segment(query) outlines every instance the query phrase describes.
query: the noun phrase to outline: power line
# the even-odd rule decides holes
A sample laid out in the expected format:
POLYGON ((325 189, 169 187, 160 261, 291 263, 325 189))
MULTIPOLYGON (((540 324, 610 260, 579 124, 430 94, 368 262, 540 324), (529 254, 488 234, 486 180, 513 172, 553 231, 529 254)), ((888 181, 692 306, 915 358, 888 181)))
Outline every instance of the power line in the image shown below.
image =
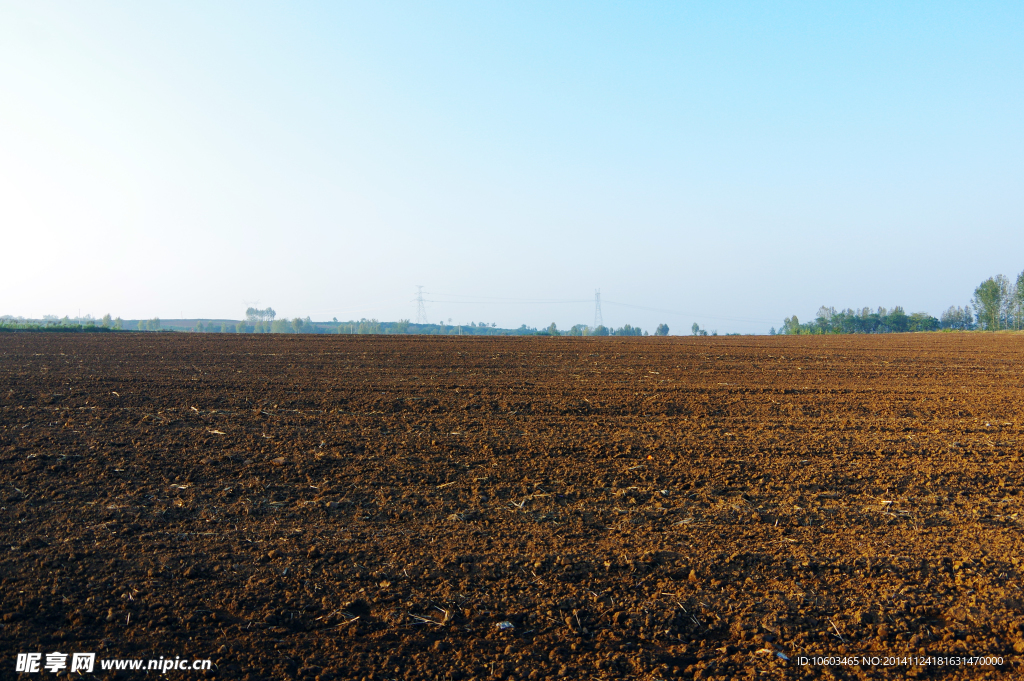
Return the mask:
POLYGON ((425 301, 423 297, 423 286, 417 285, 418 292, 416 300, 417 304, 417 324, 427 324, 427 317, 425 307, 425 301))
POLYGON ((436 300, 425 298, 424 302, 438 303, 447 305, 454 304, 479 305, 557 305, 568 304, 577 305, 592 302, 588 299, 578 300, 554 301, 532 300, 489 301, 485 300, 467 300, 463 301, 447 300, 436 300))
POLYGON ((451 294, 432 292, 428 292, 428 295, 455 298, 469 298, 472 300, 454 301, 438 301, 428 300, 427 302, 457 303, 478 304, 490 303, 492 301, 503 301, 512 304, 574 304, 590 302, 588 299, 527 299, 481 296, 469 296, 457 294, 451 294))
POLYGON ((700 313, 688 312, 628 304, 611 301, 604 301, 610 304, 617 306, 664 313, 685 317, 696 317, 727 321, 755 323, 770 323, 776 320, 740 318, 710 315, 700 313))

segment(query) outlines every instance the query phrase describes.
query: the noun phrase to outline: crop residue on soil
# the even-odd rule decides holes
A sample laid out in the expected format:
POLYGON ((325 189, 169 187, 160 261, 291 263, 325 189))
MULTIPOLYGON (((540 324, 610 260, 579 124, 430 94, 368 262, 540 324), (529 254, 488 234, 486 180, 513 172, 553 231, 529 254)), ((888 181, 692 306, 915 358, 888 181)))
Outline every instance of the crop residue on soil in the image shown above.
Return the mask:
POLYGON ((66 649, 122 659, 182 655, 213 658, 220 679, 792 678, 825 674, 824 668, 796 665, 798 655, 990 655, 1003 657, 1003 667, 834 667, 837 677, 995 678, 1014 673, 1024 649, 1021 579, 1021 338, 1013 335, 913 334, 886 336, 699 338, 480 338, 119 334, 115 335, 7 334, 0 336, 0 552, 2 665, 12 675, 15 653, 66 649))

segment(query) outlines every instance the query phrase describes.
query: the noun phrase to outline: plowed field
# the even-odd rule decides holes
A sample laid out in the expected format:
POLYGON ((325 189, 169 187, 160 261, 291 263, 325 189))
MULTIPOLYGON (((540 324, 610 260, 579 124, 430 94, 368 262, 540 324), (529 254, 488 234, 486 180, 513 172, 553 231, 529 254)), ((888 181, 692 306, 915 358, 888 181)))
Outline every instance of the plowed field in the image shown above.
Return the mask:
MULTIPOLYGON (((99 659, 211 658, 215 670, 170 673, 175 678, 276 679, 801 678, 1002 677, 1020 673, 1022 638, 1022 336, 946 334, 850 337, 610 338, 601 339, 10 333, 0 335, 0 643, 4 678, 14 678, 17 653, 95 652, 99 659), (814 665, 813 656, 845 656, 846 666, 814 665)), ((141 673, 100 671, 98 662, 92 678, 137 678, 141 673)))

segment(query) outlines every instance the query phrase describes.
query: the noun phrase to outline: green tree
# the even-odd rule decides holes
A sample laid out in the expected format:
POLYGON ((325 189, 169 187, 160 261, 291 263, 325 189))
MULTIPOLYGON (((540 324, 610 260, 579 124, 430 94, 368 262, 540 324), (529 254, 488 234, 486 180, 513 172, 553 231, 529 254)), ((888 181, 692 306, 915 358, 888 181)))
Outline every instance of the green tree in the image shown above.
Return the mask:
POLYGON ((111 320, 111 315, 108 313, 103 316, 102 321, 102 328, 110 328, 112 319, 111 320))
POLYGON ((940 316, 940 326, 943 329, 956 330, 969 330, 973 328, 973 321, 974 317, 971 310, 971 306, 969 304, 963 308, 956 306, 951 306, 940 316))
POLYGON ((782 328, 782 333, 789 335, 797 335, 801 333, 800 323, 797 316, 794 315, 785 319, 782 328))
POLYGON ((657 336, 667 336, 669 332, 669 328, 667 324, 663 323, 658 325, 655 334, 657 336))
POLYGON ((118 317, 114 320, 114 324, 113 328, 116 330, 122 330, 123 328, 123 320, 119 317, 118 317))
POLYGON ((547 335, 552 336, 559 336, 561 335, 556 325, 553 321, 547 329, 546 328, 547 335))
POLYGON ((815 322, 815 331, 818 333, 830 333, 834 331, 833 320, 837 313, 834 307, 822 306, 818 310, 815 322))
POLYGON ((1003 300, 1004 288, 996 278, 990 277, 979 285, 975 290, 972 303, 977 313, 978 324, 985 330, 997 330, 1000 325, 1000 314, 1003 300))
POLYGON ((199 320, 196 325, 195 327, 195 331, 200 333, 204 333, 205 328, 201 320, 199 320))
POLYGON ((270 307, 263 309, 249 307, 246 311, 246 321, 255 326, 259 323, 264 324, 260 328, 264 331, 256 331, 258 332, 269 331, 272 323, 276 317, 276 312, 270 307))
POLYGON ((139 320, 138 325, 138 330, 142 331, 146 331, 148 329, 148 325, 146 321, 144 320, 139 320))
POLYGON ((1021 317, 1024 312, 1024 272, 1020 272, 1014 284, 1013 291, 1013 297, 1014 317, 1015 323, 1014 328, 1020 330, 1024 324, 1024 318, 1021 317))
POLYGON ((1008 329, 1012 327, 1013 305, 1013 298, 1015 297, 1014 284, 1010 279, 1001 274, 994 277, 1000 288, 1000 313, 998 327, 1008 329))
POLYGON ((362 318, 359 322, 355 332, 358 334, 370 335, 381 334, 381 323, 376 319, 370 319, 362 318))
POLYGON ((886 316, 886 324, 891 332, 901 333, 909 330, 910 320, 901 306, 897 306, 886 316))
POLYGON ((924 312, 917 312, 909 315, 909 321, 908 330, 914 332, 934 331, 940 328, 940 320, 924 312))

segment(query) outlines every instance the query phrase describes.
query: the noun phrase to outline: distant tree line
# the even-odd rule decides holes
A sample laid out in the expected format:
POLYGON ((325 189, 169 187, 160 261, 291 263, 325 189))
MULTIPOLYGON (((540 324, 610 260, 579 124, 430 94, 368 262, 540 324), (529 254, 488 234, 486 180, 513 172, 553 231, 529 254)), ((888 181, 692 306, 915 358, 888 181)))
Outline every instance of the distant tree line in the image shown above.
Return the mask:
POLYGON ((532 335, 537 333, 537 329, 524 325, 518 329, 500 329, 495 323, 472 322, 462 325, 441 321, 436 324, 414 324, 408 319, 400 319, 395 322, 383 322, 376 319, 363 318, 358 320, 340 321, 336 318, 329 322, 313 322, 310 318, 276 319, 277 313, 270 307, 263 309, 249 308, 246 312, 246 319, 235 324, 197 323, 195 331, 214 331, 244 333, 279 333, 365 335, 374 334, 388 335, 394 334, 449 335, 532 335))
MULTIPOLYGON (((376 319, 362 319, 339 322, 336 318, 331 322, 312 322, 309 318, 303 319, 296 318, 289 322, 273 319, 277 315, 269 308, 263 313, 263 318, 247 316, 247 320, 238 323, 233 331, 240 333, 325 333, 361 335, 368 334, 469 335, 497 336, 502 335, 581 336, 646 336, 648 332, 628 324, 615 329, 602 326, 592 327, 582 324, 578 324, 565 331, 559 330, 555 323, 542 330, 524 324, 515 329, 498 328, 495 323, 473 322, 466 324, 454 324, 450 321, 441 321, 436 324, 416 324, 407 319, 401 319, 396 322, 382 322, 376 319)), ((668 335, 669 327, 665 324, 660 324, 655 335, 668 335)), ((208 326, 201 328, 195 330, 210 330, 208 326)))
POLYGON ((8 315, 0 316, 0 330, 11 331, 15 330, 30 331, 77 331, 94 332, 117 331, 123 330, 124 321, 119 317, 113 319, 109 313, 98 320, 87 314, 83 317, 73 320, 66 316, 62 319, 52 315, 45 315, 42 320, 30 319, 8 315))
POLYGON ((0 319, 0 332, 19 331, 64 332, 115 332, 114 328, 101 326, 94 323, 88 324, 63 324, 45 323, 33 321, 20 321, 8 319, 0 319))
POLYGON ((987 330, 999 330, 1008 329, 1019 330, 1024 327, 1024 271, 1013 281, 1001 274, 984 280, 975 290, 971 305, 974 310, 977 328, 987 330))
POLYGON ((1024 327, 1024 271, 1013 281, 1001 274, 987 279, 978 285, 970 302, 963 307, 951 306, 937 318, 923 312, 916 312, 908 315, 900 305, 888 310, 882 306, 873 311, 866 307, 859 310, 849 309, 838 311, 832 307, 822 306, 813 321, 801 323, 796 315, 786 318, 778 331, 773 327, 770 331, 771 335, 878 333, 896 333, 946 330, 951 331, 984 330, 1019 330, 1024 327))
MULTIPOLYGON (((131 329, 139 331, 182 331, 198 333, 275 334, 352 334, 357 335, 380 334, 458 335, 581 336, 646 336, 650 334, 639 327, 628 324, 615 328, 600 325, 593 327, 578 323, 567 330, 559 330, 555 323, 541 330, 524 324, 514 329, 499 328, 496 323, 472 322, 465 324, 453 324, 451 319, 433 324, 416 324, 407 319, 400 319, 396 322, 382 322, 376 319, 340 321, 336 318, 329 322, 313 322, 310 317, 280 318, 272 307, 260 308, 249 307, 245 312, 245 318, 239 321, 227 320, 196 320, 184 326, 172 319, 166 326, 157 316, 151 319, 133 320, 131 329)), ((77 321, 48 315, 41 320, 33 320, 7 315, 0 318, 0 330, 85 330, 127 330, 127 324, 119 317, 113 320, 108 313, 100 321, 86 315, 77 321)), ((668 324, 658 324, 654 336, 667 336, 669 332, 668 324)))
MULTIPOLYGON (((612 329, 601 325, 594 327, 582 324, 578 324, 565 331, 560 331, 553 321, 550 326, 543 330, 539 331, 534 330, 531 335, 554 336, 649 336, 647 332, 638 327, 627 324, 616 329, 612 329)), ((662 324, 657 327, 655 335, 664 336, 668 335, 669 328, 666 324, 662 324)))
POLYGON ((891 310, 881 307, 873 311, 869 307, 858 310, 849 309, 842 311, 823 306, 819 309, 815 320, 802 324, 795 315, 784 320, 781 333, 790 335, 807 334, 893 333, 917 331, 932 331, 941 328, 941 321, 925 313, 914 313, 908 316, 902 307, 897 306, 891 310))

